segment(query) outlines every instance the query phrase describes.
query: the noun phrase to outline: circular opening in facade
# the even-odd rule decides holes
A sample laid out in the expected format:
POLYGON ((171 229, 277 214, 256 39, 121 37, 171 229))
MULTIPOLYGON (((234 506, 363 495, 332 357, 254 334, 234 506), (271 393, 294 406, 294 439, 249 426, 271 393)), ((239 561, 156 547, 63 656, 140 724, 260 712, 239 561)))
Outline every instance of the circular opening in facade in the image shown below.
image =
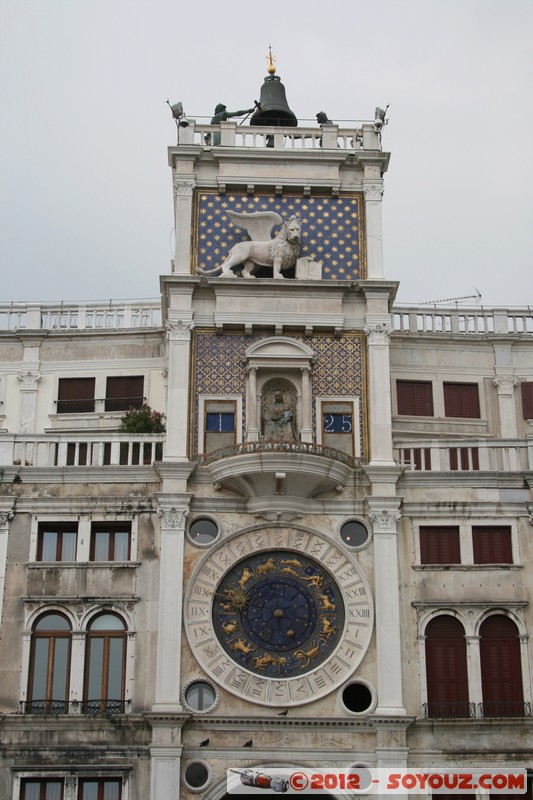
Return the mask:
POLYGON ((342 693, 342 700, 346 708, 350 711, 356 713, 362 713, 366 711, 371 707, 373 698, 371 690, 365 684, 359 683, 352 683, 345 687, 342 693))
POLYGON ((209 772, 207 766, 201 762, 193 762, 186 767, 184 776, 186 782, 191 789, 200 789, 209 781, 209 772))
POLYGON ((194 544, 203 546, 212 544, 217 539, 219 532, 218 526, 211 518, 197 518, 190 524, 188 534, 190 539, 194 544))
POLYGON ((340 532, 341 539, 348 547, 356 547, 361 546, 367 542, 368 538, 368 531, 366 527, 362 522, 355 520, 350 520, 342 525, 340 532))
POLYGON ((215 705, 216 699, 216 693, 214 688, 206 682, 198 681, 190 684, 185 693, 185 701, 190 708, 195 711, 207 711, 215 705))

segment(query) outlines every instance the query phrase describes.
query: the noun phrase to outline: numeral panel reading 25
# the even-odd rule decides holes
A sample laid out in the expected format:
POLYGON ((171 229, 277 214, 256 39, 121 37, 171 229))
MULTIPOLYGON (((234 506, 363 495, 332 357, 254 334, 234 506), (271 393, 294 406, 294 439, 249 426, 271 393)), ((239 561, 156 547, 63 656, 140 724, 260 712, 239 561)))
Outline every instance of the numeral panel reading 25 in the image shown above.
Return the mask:
POLYGON ((352 433, 352 414, 346 414, 334 413, 332 414, 324 414, 324 433, 352 433))

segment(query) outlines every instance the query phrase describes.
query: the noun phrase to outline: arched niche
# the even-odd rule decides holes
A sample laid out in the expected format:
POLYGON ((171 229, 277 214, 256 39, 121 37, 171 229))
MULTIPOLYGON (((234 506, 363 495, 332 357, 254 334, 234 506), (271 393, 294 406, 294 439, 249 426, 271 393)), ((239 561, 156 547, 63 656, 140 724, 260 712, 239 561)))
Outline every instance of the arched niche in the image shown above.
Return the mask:
POLYGON ((257 441, 264 436, 264 425, 262 425, 262 403, 269 386, 277 381, 287 385, 287 402, 291 395, 293 386, 296 394, 295 406, 296 428, 296 438, 303 442, 313 442, 312 423, 311 371, 315 353, 307 344, 283 336, 265 338, 252 344, 246 351, 245 356, 247 375, 247 418, 246 423, 247 441, 257 441))

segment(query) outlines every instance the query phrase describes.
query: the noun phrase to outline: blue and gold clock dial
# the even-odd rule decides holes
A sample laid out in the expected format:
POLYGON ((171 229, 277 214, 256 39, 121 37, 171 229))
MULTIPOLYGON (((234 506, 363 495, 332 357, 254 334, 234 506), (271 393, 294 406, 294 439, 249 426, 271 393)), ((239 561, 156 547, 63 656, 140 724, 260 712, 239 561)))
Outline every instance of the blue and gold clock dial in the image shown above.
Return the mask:
POLYGON ((344 624, 344 606, 340 590, 326 569, 313 559, 299 552, 277 550, 249 557, 235 564, 218 585, 213 606, 213 623, 218 640, 225 651, 233 660, 254 673, 270 677, 289 677, 302 674, 319 666, 329 657, 338 645, 344 624))

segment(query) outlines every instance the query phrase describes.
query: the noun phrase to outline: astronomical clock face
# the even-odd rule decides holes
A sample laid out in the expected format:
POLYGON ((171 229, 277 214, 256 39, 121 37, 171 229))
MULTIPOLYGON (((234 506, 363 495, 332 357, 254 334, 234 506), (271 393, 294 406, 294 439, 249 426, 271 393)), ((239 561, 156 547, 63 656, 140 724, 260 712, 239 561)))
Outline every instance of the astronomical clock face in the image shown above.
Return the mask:
POLYGON ((186 630, 193 652, 204 669, 216 681, 237 695, 269 705, 300 704, 328 693, 352 674, 366 651, 372 630, 373 613, 367 580, 359 567, 341 547, 329 539, 301 530, 262 529, 239 534, 228 539, 203 558, 191 579, 186 598, 186 630))

